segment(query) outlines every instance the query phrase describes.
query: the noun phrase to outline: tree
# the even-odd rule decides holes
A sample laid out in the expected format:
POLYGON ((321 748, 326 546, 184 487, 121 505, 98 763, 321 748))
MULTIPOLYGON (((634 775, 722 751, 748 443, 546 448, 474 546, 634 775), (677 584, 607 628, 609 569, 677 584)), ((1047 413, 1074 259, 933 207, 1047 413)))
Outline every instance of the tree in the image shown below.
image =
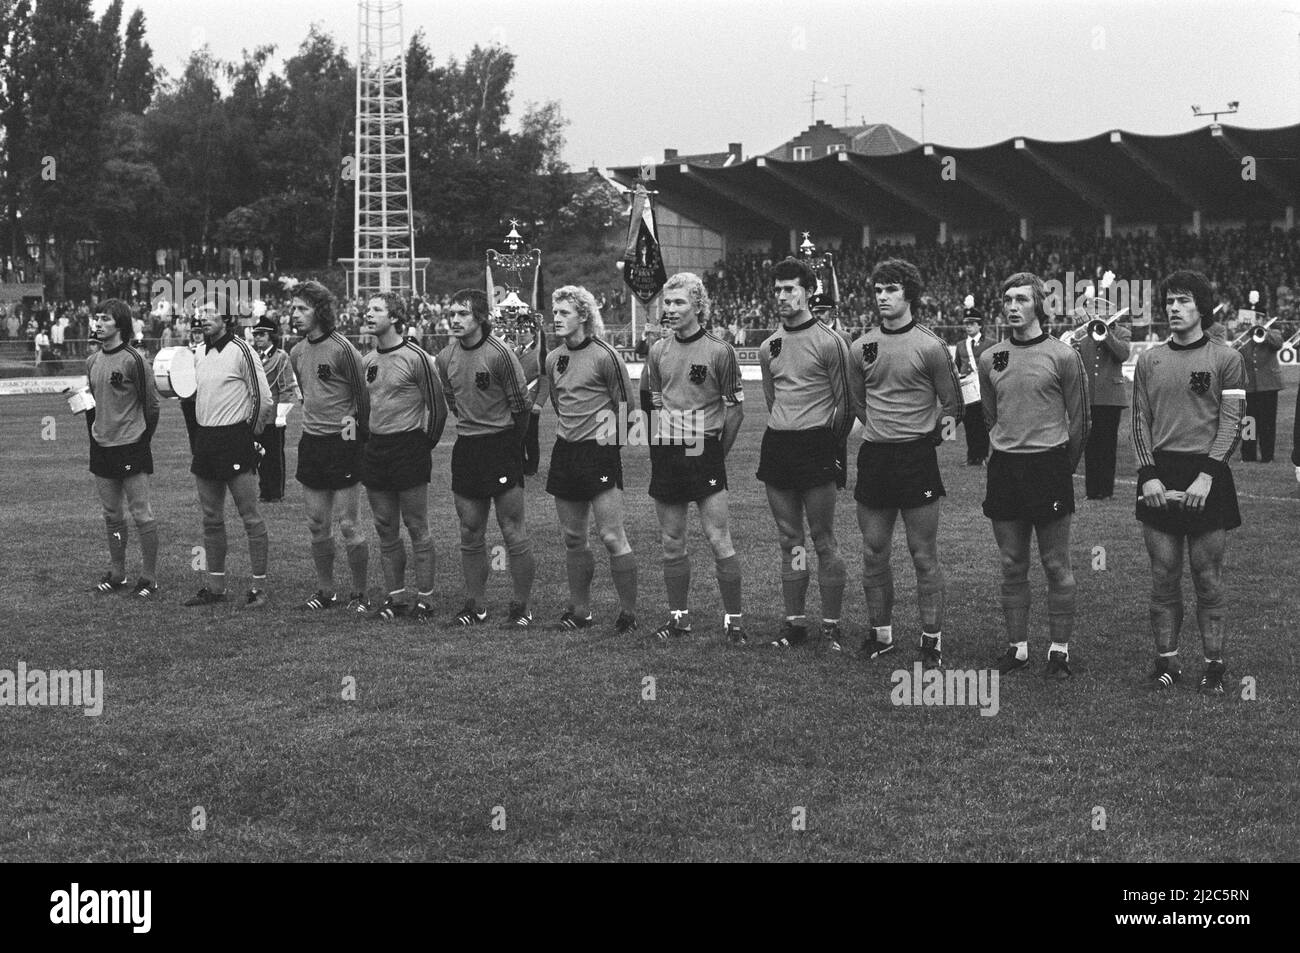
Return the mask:
POLYGON ((90 0, 41 0, 30 18, 31 42, 15 66, 26 74, 29 85, 29 126, 19 155, 20 186, 36 235, 53 237, 53 272, 58 296, 63 296, 64 264, 71 243, 91 230, 96 191, 103 165, 103 131, 110 98, 111 53, 91 15, 90 0))
POLYGON ((29 122, 29 90, 27 76, 18 65, 27 63, 31 36, 30 32, 31 0, 0 0, 0 135, 4 148, 3 177, 4 201, 7 209, 6 226, 7 240, 3 246, 17 259, 24 254, 25 238, 19 216, 22 196, 22 163, 28 154, 26 138, 29 122))
POLYGON ((152 62, 152 49, 144 40, 145 30, 145 19, 142 10, 136 8, 128 22, 122 56, 115 87, 115 101, 119 107, 132 114, 142 115, 148 107, 152 99, 156 85, 156 72, 152 62))

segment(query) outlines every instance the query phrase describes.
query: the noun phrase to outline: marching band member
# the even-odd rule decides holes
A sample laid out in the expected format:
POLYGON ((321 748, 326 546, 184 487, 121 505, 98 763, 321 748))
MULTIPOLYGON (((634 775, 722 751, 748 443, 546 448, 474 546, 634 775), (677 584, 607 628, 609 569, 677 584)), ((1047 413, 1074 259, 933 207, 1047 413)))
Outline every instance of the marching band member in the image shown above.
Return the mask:
POLYGON ((1246 375, 1246 416, 1255 420, 1255 439, 1242 439, 1242 461, 1255 462, 1257 450, 1260 463, 1272 463, 1275 450, 1278 394, 1281 388, 1280 369, 1276 358, 1283 346, 1283 338, 1279 330, 1265 329, 1267 314, 1258 309, 1254 313, 1254 326, 1240 347, 1246 375))
POLYGON ((336 546, 332 528, 336 503, 341 503, 340 528, 353 581, 353 591, 347 609, 361 615, 371 610, 367 595, 369 545, 358 524, 363 446, 369 431, 369 394, 363 374, 361 354, 336 327, 335 298, 324 285, 312 280, 297 285, 290 305, 295 325, 303 337, 290 352, 290 362, 302 393, 303 428, 299 446, 296 479, 302 485, 318 590, 298 607, 304 611, 322 611, 334 607, 338 601, 334 585, 336 546))
POLYGON ((279 405, 296 402, 297 388, 287 354, 278 344, 280 329, 277 321, 263 315, 252 328, 253 346, 261 358, 277 413, 276 418, 263 432, 261 442, 266 452, 259 468, 260 502, 273 503, 282 501, 285 490, 285 438, 286 424, 281 421, 278 412, 279 405))
POLYGON ((363 451, 361 479, 366 489, 380 543, 381 561, 387 596, 373 617, 387 622, 409 613, 417 622, 432 620, 435 579, 435 550, 428 523, 428 493, 432 470, 431 452, 441 438, 448 410, 432 358, 414 341, 403 336, 408 311, 402 297, 387 291, 370 297, 366 313, 366 331, 376 338, 376 347, 363 357, 364 377, 370 397, 370 434, 363 451), (406 600, 406 550, 400 535, 403 524, 409 531, 418 598, 413 612, 406 600))
POLYGON ((822 633, 833 646, 841 641, 839 622, 847 573, 833 529, 841 464, 837 455, 857 416, 848 379, 850 360, 846 341, 810 313, 807 300, 816 287, 816 275, 806 263, 787 257, 772 270, 781 326, 760 346, 760 363, 769 420, 762 442, 757 478, 766 485, 769 504, 776 522, 782 556, 782 584, 786 615, 783 633, 771 644, 783 648, 807 642, 805 602, 809 579, 804 527, 805 519, 818 556, 818 578, 822 604, 822 633))
POLYGON ((225 498, 228 490, 243 522, 248 541, 253 582, 244 605, 252 609, 267 604, 268 531, 258 509, 256 473, 260 449, 255 439, 274 418, 274 406, 263 366, 250 345, 232 331, 233 318, 222 316, 217 299, 211 299, 199 309, 205 341, 196 357, 195 426, 192 469, 202 510, 208 583, 184 604, 191 607, 225 602, 227 539, 225 525, 225 498))
POLYGON ((466 289, 455 293, 446 312, 454 340, 439 352, 435 361, 449 409, 457 416, 457 436, 451 461, 452 489, 459 522, 463 571, 468 599, 454 623, 462 627, 483 624, 489 615, 483 605, 489 568, 485 544, 486 521, 493 504, 506 545, 514 590, 507 624, 520 629, 532 626, 533 616, 528 606, 535 575, 535 561, 526 524, 522 445, 531 416, 523 370, 513 350, 492 335, 490 304, 484 292, 466 289))
POLYGON ((993 342, 985 339, 982 332, 983 316, 974 306, 974 296, 967 296, 963 319, 963 325, 966 336, 956 347, 956 363, 958 375, 963 387, 963 398, 964 402, 962 423, 965 430, 968 466, 983 466, 989 454, 988 433, 978 389, 978 359, 981 354, 993 346, 993 342))
POLYGON ((663 570, 670 620, 654 633, 661 640, 688 635, 691 631, 689 608, 691 565, 687 547, 687 523, 690 504, 695 503, 703 532, 714 554, 717 583, 724 611, 724 634, 731 645, 747 645, 742 612, 742 569, 730 532, 730 502, 726 462, 743 422, 743 385, 735 350, 708 330, 710 301, 701 278, 691 272, 671 275, 663 288, 661 322, 669 332, 652 344, 642 374, 643 394, 651 406, 642 410, 658 418, 657 445, 652 442, 649 494, 654 500, 663 546, 663 570))
POLYGON ((1089 390, 1092 402, 1090 409, 1091 426, 1085 451, 1085 477, 1086 497, 1090 500, 1104 500, 1113 497, 1119 422, 1127 402, 1123 366, 1131 352, 1131 332, 1117 321, 1109 323, 1098 320, 1087 323, 1072 335, 1070 342, 1079 353, 1089 377, 1089 390))
POLYGON ((1028 666, 1029 564, 1031 537, 1037 535, 1039 554, 1048 581, 1048 616, 1051 641, 1045 675, 1058 681, 1070 678, 1069 643, 1075 615, 1075 580, 1070 561, 1070 525, 1075 506, 1072 476, 1083 454, 1089 430, 1089 401, 1086 370, 1078 353, 1043 329, 1049 320, 1042 279, 1021 271, 1002 281, 1003 309, 1012 334, 979 357, 980 388, 993 451, 987 467, 987 489, 982 511, 990 520, 1001 555, 1003 577, 1001 599, 1009 649, 995 664, 1002 675, 1028 666))
POLYGON ((519 321, 513 336, 513 345, 523 370, 532 401, 531 415, 523 446, 524 458, 524 476, 536 476, 540 465, 539 427, 540 415, 545 396, 540 390, 542 376, 540 338, 542 332, 540 315, 535 326, 531 316, 519 321))
POLYGON ((1177 654, 1183 611, 1181 584, 1185 542, 1196 595, 1197 617, 1206 665, 1199 687, 1208 694, 1224 695, 1224 591, 1222 571, 1227 531, 1242 524, 1229 462, 1240 432, 1247 373, 1242 357, 1231 348, 1211 341, 1205 330, 1214 320, 1210 283, 1200 272, 1175 271, 1162 282, 1158 291, 1167 313, 1171 337, 1166 342, 1140 354, 1135 371, 1132 417, 1133 440, 1139 466, 1137 512, 1150 558, 1153 578, 1150 617, 1158 659, 1148 679, 1158 690, 1172 687, 1182 676, 1177 654))
POLYGON ((635 559, 625 528, 622 462, 618 440, 607 440, 609 425, 633 410, 631 386, 627 368, 615 349, 603 340, 603 323, 597 302, 585 287, 564 286, 552 293, 554 328, 558 343, 546 356, 545 377, 557 417, 556 436, 545 491, 553 496, 565 546, 570 604, 559 621, 560 630, 579 630, 593 625, 590 593, 595 564, 588 542, 590 519, 594 516, 597 533, 608 551, 611 573, 621 606, 614 630, 621 635, 636 629, 637 577, 635 559))
POLYGON ((916 323, 912 310, 922 291, 921 272, 912 263, 891 258, 875 265, 871 279, 881 320, 852 343, 850 377, 854 403, 860 408, 864 439, 858 454, 858 477, 855 489, 858 522, 863 538, 864 589, 872 633, 859 649, 862 658, 875 658, 893 651, 892 620, 894 589, 890 560, 895 523, 901 510, 916 576, 921 629, 920 648, 923 666, 936 669, 941 665, 944 581, 937 543, 941 499, 945 493, 935 448, 941 442, 944 416, 956 421, 962 411, 962 389, 946 345, 933 331, 916 323))
POLYGON ((91 318, 92 336, 99 341, 102 349, 90 354, 86 362, 89 393, 95 402, 85 413, 90 439, 89 468, 95 479, 107 529, 110 567, 93 590, 103 595, 128 588, 125 565, 128 532, 124 510, 129 510, 139 537, 143 565, 138 582, 130 590, 130 596, 148 599, 157 592, 157 526, 151 509, 149 476, 153 473, 151 440, 158 423, 160 408, 156 384, 143 355, 129 343, 132 332, 131 308, 118 298, 105 301, 91 318))

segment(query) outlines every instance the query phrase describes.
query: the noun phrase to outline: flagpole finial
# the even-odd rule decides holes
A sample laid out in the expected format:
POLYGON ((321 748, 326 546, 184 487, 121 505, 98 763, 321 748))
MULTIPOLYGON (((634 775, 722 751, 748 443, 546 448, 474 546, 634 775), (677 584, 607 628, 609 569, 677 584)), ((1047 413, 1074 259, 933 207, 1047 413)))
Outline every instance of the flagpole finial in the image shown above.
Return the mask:
POLYGON ((812 257, 815 253, 815 247, 810 238, 810 232, 806 231, 802 233, 803 237, 803 241, 800 247, 801 254, 805 257, 812 257))

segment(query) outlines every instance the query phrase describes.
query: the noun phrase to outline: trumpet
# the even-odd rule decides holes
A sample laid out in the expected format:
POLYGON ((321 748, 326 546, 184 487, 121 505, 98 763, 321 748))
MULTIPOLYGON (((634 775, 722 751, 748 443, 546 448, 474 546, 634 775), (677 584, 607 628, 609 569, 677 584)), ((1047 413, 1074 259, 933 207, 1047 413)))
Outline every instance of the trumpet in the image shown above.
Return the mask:
POLYGON ((1081 342, 1089 333, 1095 341, 1099 343, 1105 340, 1108 335, 1112 325, 1128 313, 1129 309, 1124 308, 1108 319, 1095 318, 1077 328, 1062 335, 1061 341, 1072 344, 1081 342))
POLYGON ((1277 315, 1265 323, 1264 325, 1256 326, 1244 332, 1233 342, 1231 346, 1238 349, 1243 346, 1247 340, 1251 340, 1255 343, 1262 343, 1265 339, 1267 335, 1267 329, 1273 325, 1278 319, 1277 315))

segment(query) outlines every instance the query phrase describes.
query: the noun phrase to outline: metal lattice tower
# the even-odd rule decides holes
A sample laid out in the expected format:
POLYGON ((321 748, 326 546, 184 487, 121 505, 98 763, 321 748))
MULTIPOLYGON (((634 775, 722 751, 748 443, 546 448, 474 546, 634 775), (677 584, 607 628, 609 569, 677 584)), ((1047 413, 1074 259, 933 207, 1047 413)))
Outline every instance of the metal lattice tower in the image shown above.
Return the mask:
POLYGON ((381 291, 394 291, 406 295, 423 292, 425 259, 415 259, 411 192, 408 172, 410 164, 404 41, 400 0, 360 0, 355 136, 356 175, 354 209, 355 258, 341 260, 351 270, 350 293, 363 297, 381 291))

